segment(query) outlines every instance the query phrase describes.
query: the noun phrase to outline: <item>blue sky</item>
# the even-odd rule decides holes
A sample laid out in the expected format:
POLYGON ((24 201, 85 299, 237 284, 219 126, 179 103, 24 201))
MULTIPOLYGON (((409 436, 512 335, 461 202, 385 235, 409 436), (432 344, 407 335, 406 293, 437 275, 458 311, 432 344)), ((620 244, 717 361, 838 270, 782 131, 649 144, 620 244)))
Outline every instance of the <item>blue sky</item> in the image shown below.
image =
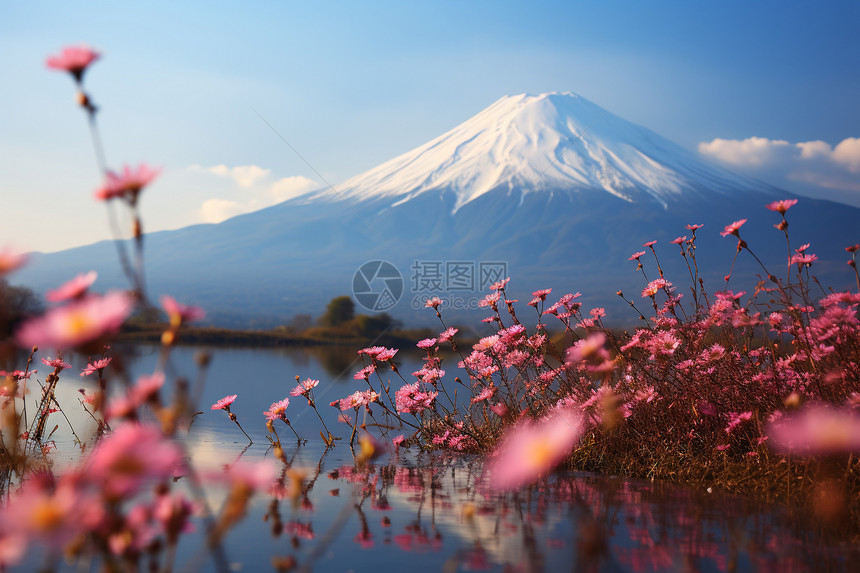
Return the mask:
POLYGON ((257 116, 258 111, 333 185, 421 144, 465 120, 505 94, 573 90, 616 114, 739 169, 793 191, 860 204, 860 47, 860 2, 695 1, 609 2, 338 2, 290 3, 286 2, 6 3, 0 8, 0 65, 4 78, 0 99, 0 199, 4 216, 0 242, 25 250, 56 250, 108 237, 104 208, 91 198, 100 181, 83 115, 75 106, 72 81, 45 68, 44 59, 65 45, 87 43, 105 54, 86 75, 87 87, 98 105, 109 164, 148 162, 165 170, 142 200, 146 230, 176 228, 263 206, 323 183, 257 116))

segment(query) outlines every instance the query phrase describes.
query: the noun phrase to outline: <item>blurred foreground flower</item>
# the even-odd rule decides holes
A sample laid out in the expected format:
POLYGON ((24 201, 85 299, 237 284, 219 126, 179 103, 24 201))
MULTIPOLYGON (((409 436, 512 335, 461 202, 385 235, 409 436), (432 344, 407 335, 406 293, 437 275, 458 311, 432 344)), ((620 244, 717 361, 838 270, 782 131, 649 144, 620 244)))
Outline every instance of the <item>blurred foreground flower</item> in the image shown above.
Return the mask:
POLYGON ((126 165, 120 174, 108 172, 105 185, 96 191, 95 198, 102 200, 108 200, 116 198, 123 198, 133 207, 136 203, 139 192, 160 174, 160 170, 141 164, 135 169, 126 165))
POLYGON ((205 319, 205 311, 199 307, 186 305, 179 303, 171 296, 165 295, 160 298, 161 304, 168 316, 171 326, 177 327, 185 323, 205 319))
POLYGON ((86 293, 90 286, 96 281, 97 274, 94 270, 88 273, 79 275, 57 288, 46 293, 46 299, 51 302, 60 302, 82 298, 86 293))
POLYGON ((534 481, 547 473, 566 458, 584 431, 583 417, 578 405, 556 410, 547 418, 538 422, 528 421, 521 422, 510 428, 502 441, 500 448, 493 455, 487 467, 491 489, 506 490, 514 489, 534 481))
POLYGON ((27 260, 27 255, 22 253, 18 253, 9 247, 0 248, 0 276, 1 276, 15 270, 24 264, 27 260))
POLYGON ((48 68, 71 73, 77 82, 81 81, 83 74, 89 65, 100 58, 100 53, 86 46, 70 46, 63 49, 59 55, 48 57, 46 63, 48 68))
POLYGON ((134 298, 125 292, 113 291, 103 296, 93 295, 49 311, 44 315, 25 322, 17 333, 16 340, 21 347, 41 346, 46 347, 75 347, 95 340, 107 334, 115 333, 134 308, 134 298))
POLYGON ((769 430, 770 443, 780 451, 812 455, 819 454, 838 454, 854 452, 860 452, 860 416, 850 411, 818 405, 808 407, 795 416, 781 419, 772 423, 769 430))

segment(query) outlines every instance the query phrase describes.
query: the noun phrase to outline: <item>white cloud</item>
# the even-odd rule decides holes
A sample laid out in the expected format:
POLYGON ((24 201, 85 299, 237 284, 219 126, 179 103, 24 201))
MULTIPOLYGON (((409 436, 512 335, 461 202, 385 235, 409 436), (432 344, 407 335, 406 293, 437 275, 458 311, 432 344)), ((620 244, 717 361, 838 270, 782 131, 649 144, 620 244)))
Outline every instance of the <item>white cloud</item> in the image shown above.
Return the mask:
POLYGON ((279 202, 298 196, 315 189, 319 188, 319 184, 311 179, 301 176, 293 176, 280 179, 272 184, 271 188, 271 192, 274 199, 279 202))
POLYGON ((218 223, 236 215, 247 212, 243 205, 235 201, 214 198, 204 201, 200 209, 200 216, 204 222, 211 223, 218 223))
POLYGON ((724 163, 733 168, 791 191, 860 205, 860 138, 846 138, 834 147, 821 140, 793 143, 759 137, 751 137, 743 140, 714 139, 710 142, 701 142, 698 147, 699 152, 724 163))
POLYGON ((236 185, 227 188, 223 185, 206 184, 207 195, 217 194, 222 197, 208 198, 200 205, 197 214, 200 219, 209 223, 217 223, 236 215, 261 209, 301 195, 320 187, 316 181, 303 176, 288 176, 273 181, 270 176, 271 170, 255 165, 236 166, 230 167, 222 164, 208 167, 197 165, 189 165, 188 172, 215 176, 232 181, 236 185))
POLYGON ((846 138, 835 147, 831 156, 833 160, 845 166, 850 172, 860 174, 860 138, 846 138))

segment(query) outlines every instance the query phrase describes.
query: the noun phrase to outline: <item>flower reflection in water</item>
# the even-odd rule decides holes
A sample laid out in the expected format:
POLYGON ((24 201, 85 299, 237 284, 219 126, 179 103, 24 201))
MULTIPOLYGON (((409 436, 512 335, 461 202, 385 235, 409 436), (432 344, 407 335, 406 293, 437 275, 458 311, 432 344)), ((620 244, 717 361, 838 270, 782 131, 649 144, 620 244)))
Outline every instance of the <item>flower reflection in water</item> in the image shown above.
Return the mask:
POLYGON ((304 570, 326 570, 341 565, 358 570, 371 563, 408 564, 414 570, 483 570, 528 571, 582 570, 655 571, 812 571, 840 569, 860 552, 812 531, 780 509, 655 482, 623 480, 570 472, 552 475, 527 488, 502 494, 492 490, 479 461, 405 452, 396 454, 385 463, 357 465, 323 457, 304 479, 291 483, 287 469, 263 519, 270 524, 274 537, 290 539, 288 561, 304 570), (325 484, 315 492, 314 484, 325 484))

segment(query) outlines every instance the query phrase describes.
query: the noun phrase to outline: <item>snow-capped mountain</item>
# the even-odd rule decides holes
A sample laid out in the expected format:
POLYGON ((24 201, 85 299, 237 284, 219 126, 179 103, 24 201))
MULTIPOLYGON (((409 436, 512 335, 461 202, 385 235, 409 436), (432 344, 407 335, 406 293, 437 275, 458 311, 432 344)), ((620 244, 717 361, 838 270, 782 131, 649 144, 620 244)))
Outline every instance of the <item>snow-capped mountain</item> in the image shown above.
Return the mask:
MULTIPOLYGON (((455 196, 454 211, 487 193, 498 190, 517 190, 523 193, 537 193, 558 191, 607 192, 627 202, 654 200, 665 208, 672 200, 698 198, 701 194, 728 193, 741 190, 774 191, 769 186, 703 161, 699 155, 683 148, 647 129, 619 118, 573 92, 548 94, 506 96, 462 124, 421 146, 350 179, 337 187, 339 195, 358 201, 376 199, 389 201, 392 207, 421 195, 444 189, 455 196)), ((312 195, 311 201, 332 197, 331 192, 312 195)))
MULTIPOLYGON (((370 308, 378 291, 381 309, 408 323, 435 321, 435 314, 422 309, 425 298, 436 294, 448 300, 447 318, 459 319, 474 311, 487 285, 502 274, 513 277, 510 295, 525 300, 533 289, 553 287, 555 293, 582 291, 584 304, 610 307, 609 322, 630 324, 637 317, 617 301, 616 291, 639 292, 643 278, 628 259, 646 241, 657 239, 661 265, 683 293, 687 270, 672 239, 688 233, 685 224, 705 223, 698 235, 700 267, 710 281, 709 292, 723 288, 722 278, 731 263, 736 243, 718 235, 725 225, 743 217, 749 220, 741 234, 776 275, 787 270, 785 237, 772 227, 780 218, 763 205, 792 195, 726 170, 644 128, 627 121, 572 93, 506 96, 457 127, 422 146, 340 184, 213 225, 198 225, 146 236, 147 277, 151 294, 170 293, 184 302, 202 305, 214 321, 227 324, 277 325, 297 313, 319 314, 331 297, 356 292, 359 303, 370 308)), ((814 268, 825 284, 846 288, 854 281, 845 264, 844 247, 859 242, 860 209, 805 198, 788 213, 793 242, 810 242, 819 259, 814 268)), ((111 242, 36 257, 14 278, 43 292, 84 270, 97 269, 101 289, 125 285, 111 242)), ((736 289, 751 290, 760 268, 746 255, 735 266, 736 289)), ((645 257, 646 269, 653 279, 654 264, 645 257)))

